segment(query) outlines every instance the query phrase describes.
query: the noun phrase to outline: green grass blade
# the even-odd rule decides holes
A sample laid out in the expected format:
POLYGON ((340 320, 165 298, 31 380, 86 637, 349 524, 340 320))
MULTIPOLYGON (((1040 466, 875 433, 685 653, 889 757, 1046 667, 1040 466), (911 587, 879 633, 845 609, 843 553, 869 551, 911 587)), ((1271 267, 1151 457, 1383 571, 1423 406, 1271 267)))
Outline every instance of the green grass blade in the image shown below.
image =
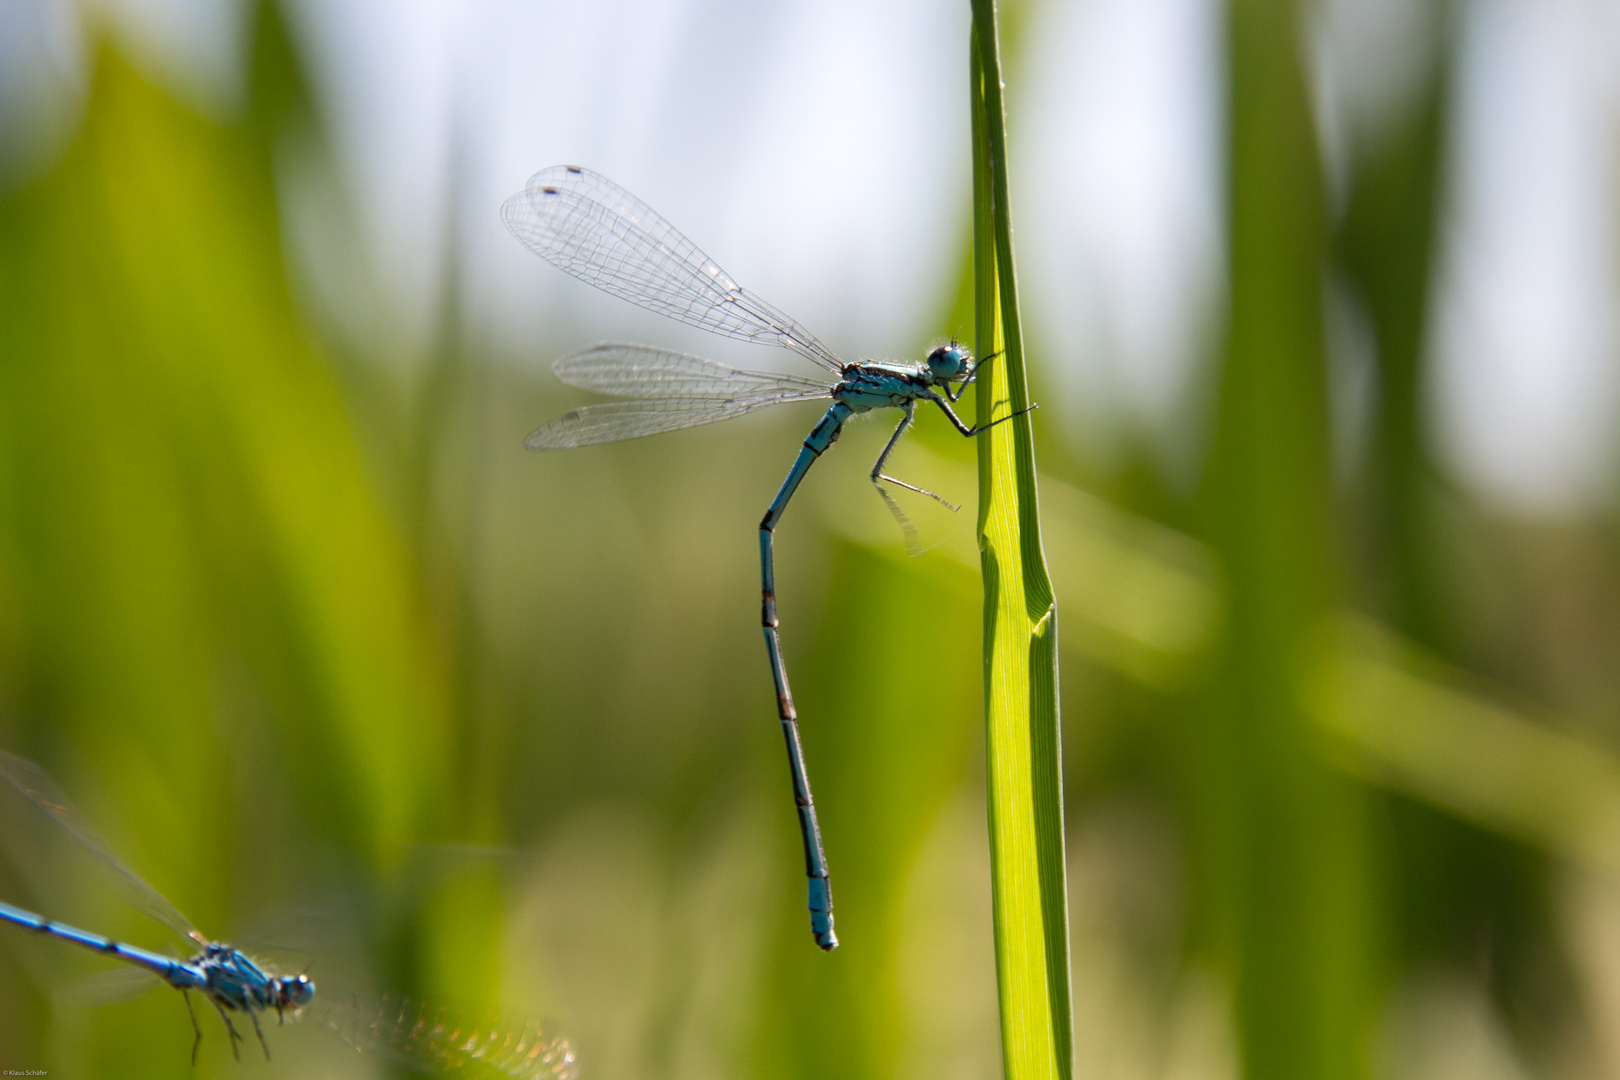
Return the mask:
MULTIPOLYGON (((985 591, 984 632, 989 815, 995 936, 1005 1075, 1011 1080, 1072 1076, 1072 1048, 1058 704, 1056 608, 1040 539, 1031 418, 1027 414, 996 426, 978 440, 980 493, 979 538, 985 591)), ((980 425, 1029 406, 1011 248, 1002 88, 994 7, 991 0, 974 0, 971 68, 974 169, 974 255, 976 355, 995 358, 981 367, 977 383, 977 421, 980 425)))

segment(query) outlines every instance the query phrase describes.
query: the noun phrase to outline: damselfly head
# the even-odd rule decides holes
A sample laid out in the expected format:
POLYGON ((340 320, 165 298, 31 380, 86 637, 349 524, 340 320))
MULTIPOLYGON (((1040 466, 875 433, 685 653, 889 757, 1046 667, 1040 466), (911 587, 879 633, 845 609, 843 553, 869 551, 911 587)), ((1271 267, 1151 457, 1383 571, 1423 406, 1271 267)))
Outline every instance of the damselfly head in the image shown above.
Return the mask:
POLYGON ((314 996, 315 988, 312 980, 305 973, 294 976, 285 976, 276 979, 277 1009, 295 1010, 309 1003, 314 996))
POLYGON ((935 382, 943 384, 960 379, 968 374, 972 361, 971 354, 959 345, 952 343, 934 348, 927 356, 927 364, 930 375, 935 382))

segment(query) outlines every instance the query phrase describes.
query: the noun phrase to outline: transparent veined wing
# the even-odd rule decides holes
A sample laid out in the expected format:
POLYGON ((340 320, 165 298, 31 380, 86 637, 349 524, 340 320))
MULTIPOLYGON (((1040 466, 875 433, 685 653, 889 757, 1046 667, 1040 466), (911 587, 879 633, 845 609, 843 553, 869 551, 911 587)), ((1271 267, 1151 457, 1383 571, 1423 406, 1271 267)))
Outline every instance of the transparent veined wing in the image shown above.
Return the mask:
POLYGON ((0 750, 0 774, 37 808, 65 830, 117 877, 124 888, 131 903, 141 911, 168 927, 181 937, 201 944, 206 941, 174 906, 126 865, 99 834, 68 801, 45 772, 38 765, 0 750))
POLYGON ((54 991, 54 999, 65 1006, 77 1008, 94 1008, 126 1002, 165 985, 164 981, 148 968, 131 965, 123 965, 78 978, 54 991))
POLYGON ((555 361, 551 367, 558 379, 571 386, 619 397, 656 398, 727 398, 756 395, 771 391, 804 391, 811 397, 827 395, 831 384, 796 375, 742 370, 692 355, 649 346, 620 343, 604 343, 555 361))
POLYGON ((820 387, 815 389, 788 388, 729 398, 677 398, 634 400, 588 405, 572 410, 540 426, 525 439, 526 448, 539 451, 560 450, 620 441, 724 421, 778 404, 830 397, 829 388, 820 387))
POLYGON ((462 1068, 478 1065, 514 1080, 577 1080, 577 1062, 567 1039, 548 1035, 538 1024, 470 1024, 445 1012, 399 998, 385 998, 376 1004, 351 1001, 337 1007, 329 1003, 318 1007, 324 1024, 357 1050, 382 1054, 402 1063, 426 1067, 433 1071, 463 1075, 462 1068))
POLYGON ((506 199, 501 213, 511 231, 534 252, 587 283, 653 311, 728 337, 788 348, 836 373, 842 370, 843 362, 798 322, 741 286, 703 251, 639 199, 603 176, 577 166, 557 165, 533 174, 523 190, 506 199))

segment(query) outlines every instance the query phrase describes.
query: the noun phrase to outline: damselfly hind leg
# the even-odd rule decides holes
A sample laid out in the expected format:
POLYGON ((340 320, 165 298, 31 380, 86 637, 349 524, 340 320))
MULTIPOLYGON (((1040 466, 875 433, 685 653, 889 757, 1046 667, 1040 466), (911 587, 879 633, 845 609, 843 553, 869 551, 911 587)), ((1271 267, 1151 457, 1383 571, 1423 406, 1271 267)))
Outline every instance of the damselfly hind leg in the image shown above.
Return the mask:
POLYGON ((923 553, 915 527, 896 501, 885 491, 880 482, 887 482, 934 499, 953 512, 959 511, 959 505, 952 503, 936 493, 883 473, 885 463, 901 437, 914 420, 915 400, 907 402, 903 409, 904 415, 880 454, 870 473, 871 481, 901 528, 905 536, 908 553, 915 557, 923 553))

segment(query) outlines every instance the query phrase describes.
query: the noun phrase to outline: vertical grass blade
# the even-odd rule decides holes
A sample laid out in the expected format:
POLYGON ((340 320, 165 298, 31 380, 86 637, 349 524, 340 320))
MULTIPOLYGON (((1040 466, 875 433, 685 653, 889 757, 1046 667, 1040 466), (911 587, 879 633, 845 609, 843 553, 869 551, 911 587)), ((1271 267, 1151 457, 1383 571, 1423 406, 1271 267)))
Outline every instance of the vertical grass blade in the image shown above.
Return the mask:
MULTIPOLYGON (((1005 1076, 1010 1080, 1072 1076, 1072 1048, 1058 704, 1056 608, 1040 539, 1031 418, 1027 414, 996 426, 978 440, 980 498, 979 535, 985 592, 984 658, 989 816, 995 937, 1005 1076)), ((976 386, 978 425, 1030 407, 1011 249, 1003 103, 995 13, 992 0, 974 0, 971 61, 974 198, 974 265, 976 354, 995 358, 981 367, 976 386)))
POLYGON ((1200 494, 1202 525, 1227 582, 1226 634, 1199 722, 1188 731, 1201 779, 1194 829, 1207 875, 1208 938, 1231 979, 1235 1028, 1245 1080, 1359 1080, 1369 1073, 1366 1049, 1380 1003, 1378 966, 1387 952, 1378 927, 1381 887, 1374 810, 1361 789, 1325 768, 1299 689, 1303 647, 1335 602, 1334 508, 1322 290, 1328 218, 1300 28, 1312 9, 1298 0, 1229 0, 1227 5, 1229 293, 1224 352, 1200 494))

